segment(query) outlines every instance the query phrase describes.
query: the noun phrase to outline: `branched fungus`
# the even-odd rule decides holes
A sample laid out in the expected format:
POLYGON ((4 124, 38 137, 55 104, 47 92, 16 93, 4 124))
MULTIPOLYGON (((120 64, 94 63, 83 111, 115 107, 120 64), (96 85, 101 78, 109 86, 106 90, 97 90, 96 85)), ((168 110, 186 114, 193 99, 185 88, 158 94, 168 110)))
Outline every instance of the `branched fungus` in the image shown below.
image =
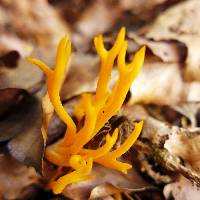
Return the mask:
MULTIPOLYGON (((84 126, 78 131, 76 125, 68 113, 64 108, 61 101, 59 93, 62 85, 63 79, 68 68, 68 63, 71 51, 71 43, 67 37, 63 37, 58 46, 55 66, 53 70, 39 60, 32 58, 27 59, 38 66, 46 74, 49 98, 56 112, 61 119, 67 126, 66 132, 63 138, 56 143, 47 147, 46 149, 45 156, 47 160, 60 167, 70 167, 73 171, 52 181, 49 185, 55 194, 61 193, 66 186, 72 183, 88 180, 95 177, 90 175, 94 161, 106 167, 111 168, 126 173, 132 166, 129 164, 117 160, 121 155, 127 152, 137 139, 142 129, 143 122, 135 123, 135 127, 133 131, 126 140, 119 148, 112 150, 113 147, 118 137, 118 129, 115 129, 112 135, 108 134, 106 136, 105 144, 96 149, 88 149, 84 147, 99 131, 112 116, 116 114, 121 107, 124 101, 130 87, 133 81, 138 74, 143 64, 145 51, 145 47, 141 48, 135 55, 131 63, 127 64, 125 62, 125 58, 127 47, 127 41, 125 41, 125 28, 121 28, 114 45, 109 51, 104 48, 103 37, 100 35, 94 38, 94 43, 101 62, 101 67, 95 95, 89 94, 83 94, 80 102, 75 108, 75 115, 79 121, 84 117, 84 126), (111 91, 109 87, 109 83, 114 62, 117 58, 119 77, 111 91)), ((43 132, 48 130, 43 128, 43 132)))

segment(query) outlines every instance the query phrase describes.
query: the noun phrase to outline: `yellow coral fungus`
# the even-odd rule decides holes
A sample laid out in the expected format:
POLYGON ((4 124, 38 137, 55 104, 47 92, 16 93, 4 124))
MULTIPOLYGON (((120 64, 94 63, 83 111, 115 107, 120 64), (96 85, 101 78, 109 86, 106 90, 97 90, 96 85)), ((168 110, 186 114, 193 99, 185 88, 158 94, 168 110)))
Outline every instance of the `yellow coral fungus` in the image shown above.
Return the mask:
MULTIPOLYGON (((125 41, 125 28, 122 27, 113 46, 109 51, 104 48, 103 37, 100 35, 94 38, 94 43, 101 62, 101 67, 95 95, 89 94, 83 94, 80 102, 75 108, 75 115, 79 121, 84 117, 84 126, 79 130, 77 130, 75 123, 62 105, 59 93, 61 88, 64 76, 68 68, 68 63, 71 51, 71 43, 67 37, 63 37, 58 46, 55 66, 53 70, 42 62, 32 58, 27 59, 38 66, 43 70, 47 77, 48 95, 53 107, 58 115, 68 127, 63 138, 55 144, 51 145, 46 148, 45 156, 47 160, 60 167, 70 167, 73 171, 52 181, 49 185, 55 194, 61 193, 64 188, 69 184, 87 180, 93 178, 90 174, 92 169, 93 161, 107 167, 126 173, 132 166, 129 164, 117 160, 121 155, 127 152, 137 139, 142 129, 143 122, 135 123, 135 127, 133 131, 125 141, 119 148, 113 150, 113 147, 117 140, 118 136, 118 129, 115 129, 112 135, 108 134, 106 136, 105 144, 96 149, 88 149, 84 147, 98 132, 113 115, 115 115, 122 105, 129 89, 133 81, 138 74, 143 64, 145 51, 144 47, 139 50, 135 55, 131 63, 127 64, 125 62, 125 58, 127 47, 127 41, 125 41), (109 83, 114 62, 117 58, 119 77, 112 90, 112 92, 109 87, 109 83)), ((47 124, 44 125, 43 132, 47 131, 47 124)), ((44 122, 47 123, 48 119, 44 122)))
POLYGON ((54 193, 54 194, 58 194, 62 192, 66 185, 73 183, 75 183, 79 182, 93 178, 95 177, 87 174, 91 173, 90 172, 92 168, 92 158, 89 158, 88 161, 83 162, 80 164, 78 165, 81 165, 77 167, 77 162, 79 162, 79 160, 77 161, 75 157, 75 155, 74 155, 69 159, 71 160, 69 161, 74 162, 72 166, 76 166, 76 167, 76 170, 61 177, 56 181, 52 182, 51 183, 50 185, 54 193), (72 160, 74 160, 74 161, 70 161, 72 160))

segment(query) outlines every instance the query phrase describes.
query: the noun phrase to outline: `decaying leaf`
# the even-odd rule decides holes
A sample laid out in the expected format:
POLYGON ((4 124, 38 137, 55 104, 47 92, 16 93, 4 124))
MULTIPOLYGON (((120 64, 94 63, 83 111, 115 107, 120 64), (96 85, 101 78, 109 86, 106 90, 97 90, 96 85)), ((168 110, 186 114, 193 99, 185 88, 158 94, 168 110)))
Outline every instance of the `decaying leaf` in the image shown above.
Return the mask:
POLYGON ((198 120, 197 116, 200 109, 200 104, 197 102, 185 102, 181 103, 173 105, 156 105, 154 104, 146 105, 142 108, 145 109, 148 114, 154 118, 163 122, 166 122, 172 125, 179 126, 177 127, 189 128, 193 127, 193 128, 198 126, 198 120))
POLYGON ((10 109, 19 102, 21 93, 22 93, 22 90, 13 88, 8 88, 10 89, 4 89, 0 90, 0 97, 1 95, 0 102, 0 116, 1 118, 3 114, 10 109))
POLYGON ((200 162, 199 158, 200 144, 200 132, 199 128, 195 128, 191 130, 190 131, 189 129, 187 134, 187 130, 183 131, 182 131, 178 134, 173 133, 169 135, 169 139, 165 142, 165 148, 172 154, 178 156, 184 160, 184 161, 189 163, 192 167, 192 168, 198 172, 200 172, 200 162))
POLYGON ((139 75, 136 79, 132 85, 130 90, 131 92, 131 98, 129 104, 138 103, 154 103, 159 105, 160 104, 175 104, 181 101, 183 97, 183 83, 179 67, 176 63, 168 64, 160 62, 155 62, 154 60, 150 61, 149 62, 146 58, 145 64, 142 69, 139 75))
POLYGON ((174 62, 181 62, 185 61, 186 51, 185 46, 181 43, 176 42, 178 41, 158 41, 148 40, 147 38, 140 36, 133 32, 129 32, 128 37, 129 35, 129 38, 134 40, 138 45, 145 45, 151 50, 153 54, 160 58, 162 61, 167 63, 174 62))
MULTIPOLYGON (((149 140, 151 143, 159 145, 162 141, 162 137, 168 136, 172 131, 172 127, 165 123, 150 117, 145 120, 144 127, 141 137, 149 140)), ((176 129, 176 127, 173 128, 176 129)))
POLYGON ((194 185, 185 178, 181 176, 180 179, 173 183, 171 183, 165 186, 164 189, 164 194, 167 199, 174 198, 176 200, 199 200, 200 195, 200 191, 199 188, 194 185))
POLYGON ((16 199, 26 199, 31 196, 30 195, 29 190, 31 186, 31 185, 40 183, 39 182, 39 177, 36 173, 34 169, 30 167, 29 168, 23 165, 9 156, 0 154, 0 199, 5 199, 9 200, 16 199))
POLYGON ((187 98, 186 100, 190 102, 200 102, 200 82, 196 81, 192 81, 194 82, 187 83, 187 85, 185 85, 185 93, 187 94, 187 98))
POLYGON ((153 179, 157 184, 163 183, 167 183, 171 182, 171 180, 176 178, 171 175, 170 179, 170 175, 167 175, 161 174, 162 170, 164 169, 168 171, 175 172, 177 176, 182 175, 188 179, 191 181, 189 182, 196 184, 199 188, 200 184, 200 177, 198 173, 191 169, 190 168, 189 166, 185 166, 185 165, 181 163, 181 159, 175 155, 171 154, 165 149, 156 145, 152 144, 148 141, 147 144, 139 142, 135 146, 140 150, 142 150, 141 155, 145 156, 141 159, 142 172, 146 171, 149 177, 153 179), (159 171, 159 172, 153 170, 153 166, 161 167, 159 171), (147 160, 146 161, 147 158, 153 160, 155 164, 149 164, 147 160))
POLYGON ((190 0, 192 1, 187 1, 179 4, 169 9, 160 15, 155 21, 152 27, 148 31, 145 36, 150 39, 157 41, 167 40, 168 41, 174 40, 183 43, 187 48, 186 69, 185 74, 187 79, 194 80, 200 80, 200 69, 199 71, 200 55, 198 49, 199 49, 200 37, 199 38, 200 32, 200 25, 199 20, 193 20, 199 18, 200 14, 200 1, 196 0, 190 0))
MULTIPOLYGON (((189 119, 190 122, 190 126, 188 126, 193 128, 198 127, 198 122, 197 115, 200 109, 200 103, 198 102, 189 102, 187 103, 183 103, 178 105, 172 106, 173 109, 178 112, 184 116, 188 119, 189 119)), ((187 125, 186 123, 185 125, 187 125)))
POLYGON ((1 107, 3 107, 5 102, 6 103, 10 103, 12 106, 7 107, 7 112, 9 113, 1 113, 4 114, 1 118, 0 133, 1 131, 0 137, 0 141, 5 141, 10 139, 17 135, 22 133, 24 129, 25 130, 29 128, 29 125, 34 125, 37 119, 41 120, 41 113, 41 109, 37 100, 26 92, 25 90, 8 88, 9 89, 4 89, 0 90, 1 98, 1 107), (12 99, 8 100, 12 97, 12 99))
MULTIPOLYGON (((16 52, 18 55, 18 59, 19 57, 23 57, 23 58, 31 54, 33 48, 31 44, 22 40, 22 39, 12 36, 14 35, 8 34, 3 34, 1 35, 0 44, 1 44, 0 51, 1 59, 1 65, 5 63, 3 62, 2 58, 6 55, 9 55, 9 53, 14 52, 16 52)), ((12 59, 14 58, 12 57, 11 57, 12 59)), ((11 59, 10 62, 12 61, 11 59)))
POLYGON ((116 188, 110 184, 104 184, 100 185, 94 188, 91 192, 89 199, 92 199, 90 200, 100 198, 107 197, 111 195, 113 195, 121 193, 122 191, 116 188))
POLYGON ((31 95, 24 90, 16 89, 2 89, 0 92, 2 94, 1 107, 6 100, 6 97, 4 102, 3 100, 4 96, 11 94, 15 94, 13 101, 13 106, 6 110, 1 117, 0 124, 0 140, 1 142, 10 140, 8 144, 8 148, 11 155, 19 161, 25 164, 33 166, 39 171, 41 171, 42 164, 42 160, 44 148, 44 143, 43 138, 41 133, 42 117, 42 109, 41 104, 37 98, 31 95))
POLYGON ((149 115, 147 111, 144 107, 144 106, 140 104, 137 104, 133 105, 124 105, 122 108, 121 113, 122 115, 127 116, 128 119, 135 120, 145 120, 149 115))
MULTIPOLYGON (((181 0, 169 0, 171 1, 165 0, 150 0, 152 1, 146 0, 142 0, 144 1, 138 0, 133 0, 135 1, 129 0, 120 0, 120 3, 123 10, 129 14, 127 20, 129 20, 134 23, 137 23, 137 21, 142 21, 149 22, 157 15, 163 10, 167 8, 169 6, 181 0)), ((125 16, 126 18, 126 15, 125 16)))
POLYGON ((102 1, 98 1, 92 5, 82 17, 80 21, 77 24, 77 30, 83 33, 83 35, 87 36, 88 37, 93 37, 95 33, 96 34, 102 32, 103 32, 114 25, 114 24, 119 17, 120 11, 121 11, 119 7, 115 4, 110 1, 111 2, 102 1), (109 13, 112 12, 112 15, 109 13), (100 27, 99 24, 102 24, 100 27))
POLYGON ((10 68, 2 67, 0 70, 0 89, 9 88, 18 88, 27 90, 32 93, 36 92, 37 91, 41 88, 43 80, 43 76, 41 72, 36 68, 33 67, 23 60, 20 60, 20 61, 17 67, 12 69, 10 68))
POLYGON ((0 2, 1 10, 1 19, 0 24, 2 28, 0 32, 0 35, 11 34, 16 38, 16 34, 19 38, 23 38, 25 41, 31 39, 40 45, 48 47, 56 43, 59 38, 67 31, 67 27, 62 21, 57 14, 45 0, 38 0, 29 2, 25 0, 12 2, 12 1, 3 0, 0 2), (51 21, 51 23, 48 22, 51 21))
POLYGON ((82 13, 81 16, 75 25, 75 29, 77 33, 72 36, 72 39, 77 47, 80 49, 88 49, 85 47, 89 46, 87 44, 91 41, 92 37, 100 33, 108 31, 111 27, 113 27, 119 18, 122 10, 120 8, 118 3, 110 1, 101 0, 97 0, 89 5, 85 12, 82 13), (100 26, 98 25, 101 24, 100 26))
MULTIPOLYGON (((172 126, 167 123, 162 122, 148 117, 145 121, 145 125, 141 137, 142 141, 138 141, 134 147, 137 149, 138 153, 142 155, 142 158, 145 154, 148 157, 153 159, 155 163, 156 163, 168 170, 179 173, 186 177, 192 182, 196 183, 199 187, 200 183, 200 177, 198 173, 199 164, 198 153, 198 134, 199 130, 198 128, 194 129, 186 129, 175 126, 172 126), (185 165, 181 163, 180 157, 184 160, 185 165), (183 137, 185 139, 178 139, 183 137), (190 164, 190 166, 186 165, 190 164), (192 168, 189 167, 192 166, 192 168)), ((146 161, 143 157, 145 166, 146 161)), ((151 177, 156 179, 156 176, 151 177)))

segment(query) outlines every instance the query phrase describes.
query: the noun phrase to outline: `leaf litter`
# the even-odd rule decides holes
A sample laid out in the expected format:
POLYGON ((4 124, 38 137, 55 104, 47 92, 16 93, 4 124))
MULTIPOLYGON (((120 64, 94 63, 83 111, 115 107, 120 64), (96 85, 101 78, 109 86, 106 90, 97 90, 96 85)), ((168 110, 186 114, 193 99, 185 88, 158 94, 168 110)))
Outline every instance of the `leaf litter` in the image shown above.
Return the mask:
MULTIPOLYGON (((13 6, 7 0, 3 0, 0 4, 1 13, 0 66, 0 157, 1 161, 0 170, 0 199, 25 199, 47 194, 53 198, 68 199, 115 199, 119 197, 125 199, 168 199, 173 198, 177 200, 199 199, 200 193, 198 188, 200 184, 199 137, 200 116, 199 103, 200 99, 199 46, 199 21, 194 19, 199 17, 199 0, 181 1, 154 1, 150 4, 127 1, 119 1, 118 3, 99 1, 92 3, 88 1, 74 1, 67 5, 60 0, 45 1, 29 3, 25 1, 16 2, 13 6), (147 45, 147 52, 143 69, 131 87, 125 103, 117 115, 110 119, 99 133, 96 141, 86 144, 94 148, 104 144, 103 136, 118 126, 121 133, 116 145, 120 146, 134 127, 134 121, 144 120, 144 128, 141 135, 136 143, 122 159, 133 164, 133 169, 126 176, 95 164, 93 173, 97 175, 97 179, 70 185, 66 187, 62 195, 54 197, 44 184, 55 172, 56 167, 43 159, 45 145, 50 145, 62 138, 66 128, 65 124, 56 116, 47 100, 41 98, 45 93, 45 79, 41 72, 22 59, 31 55, 37 55, 51 66, 54 58, 55 46, 61 36, 67 32, 71 37, 74 44, 74 55, 71 60, 69 73, 63 84, 61 96, 65 109, 69 110, 70 115, 74 117, 74 107, 80 100, 80 95, 84 92, 95 92, 98 73, 98 61, 91 46, 93 36, 103 32, 107 35, 106 45, 113 45, 113 33, 122 25, 128 26, 127 40, 131 43, 128 49, 127 61, 131 60, 133 53, 143 45, 147 45), (48 121, 48 134, 46 139, 42 133, 42 121, 48 121), (33 184, 41 190, 34 189, 33 184), (44 173, 41 177, 37 172, 44 173), (33 6, 39 8, 34 11, 33 6), (5 9, 9 10, 9 16, 5 9), (103 18, 102 13, 107 17, 103 18), (52 24, 47 23, 48 19, 52 24)), ((114 72, 111 83, 118 78, 114 72)))

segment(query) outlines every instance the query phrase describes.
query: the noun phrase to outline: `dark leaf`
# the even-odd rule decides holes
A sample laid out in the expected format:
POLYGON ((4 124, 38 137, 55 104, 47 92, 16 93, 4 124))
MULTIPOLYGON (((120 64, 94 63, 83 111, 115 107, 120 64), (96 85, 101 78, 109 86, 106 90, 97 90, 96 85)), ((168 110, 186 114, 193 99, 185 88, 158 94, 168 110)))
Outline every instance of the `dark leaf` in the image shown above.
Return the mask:
POLYGON ((15 105, 17 104, 20 99, 21 94, 22 90, 13 88, 8 88, 10 89, 4 89, 0 90, 0 97, 1 95, 0 102, 0 116, 1 118, 3 114, 8 111, 15 105))
MULTIPOLYGON (((43 138, 41 133, 42 119, 42 109, 41 104, 37 98, 31 95, 24 90, 16 89, 3 89, 5 90, 0 90, 0 94, 4 94, 11 103, 11 99, 15 101, 15 105, 1 116, 0 121, 0 142, 6 141, 10 140, 8 144, 9 152, 10 150, 11 155, 19 161, 27 165, 30 165, 35 167, 37 171, 41 171, 42 165, 42 160, 44 148, 44 143, 43 138), (15 95, 16 99, 11 95, 15 95)), ((2 105, 3 103, 3 97, 2 99, 2 105)))
POLYGON ((0 64, 7 66, 5 67, 12 67, 10 68, 15 67, 17 66, 18 59, 19 61, 20 56, 19 52, 15 50, 14 50, 12 51, 11 51, 5 54, 0 57, 0 64))

